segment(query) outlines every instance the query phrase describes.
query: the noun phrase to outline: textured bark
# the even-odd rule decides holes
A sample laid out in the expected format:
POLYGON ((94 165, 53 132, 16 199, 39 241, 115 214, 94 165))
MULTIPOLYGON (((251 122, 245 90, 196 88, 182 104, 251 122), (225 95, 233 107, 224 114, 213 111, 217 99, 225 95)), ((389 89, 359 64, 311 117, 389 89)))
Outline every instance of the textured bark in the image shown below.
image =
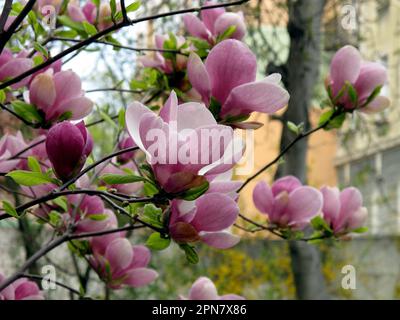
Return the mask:
MULTIPOLYGON (((287 0, 289 19, 287 28, 291 39, 289 58, 285 67, 286 77, 284 81, 291 96, 288 109, 283 116, 284 125, 288 121, 298 124, 303 123, 306 131, 310 128, 309 109, 314 88, 319 75, 321 44, 321 22, 326 0, 287 0)), ((297 297, 301 299, 325 299, 329 297, 327 293, 324 279, 321 270, 320 251, 314 246, 296 241, 289 242, 292 264, 292 268, 295 281, 297 297)), ((292 148, 285 156, 285 163, 278 168, 277 176, 294 175, 305 183, 307 179, 306 157, 308 140, 304 138, 292 148)), ((281 139, 281 149, 293 139, 293 134, 284 126, 281 139)))

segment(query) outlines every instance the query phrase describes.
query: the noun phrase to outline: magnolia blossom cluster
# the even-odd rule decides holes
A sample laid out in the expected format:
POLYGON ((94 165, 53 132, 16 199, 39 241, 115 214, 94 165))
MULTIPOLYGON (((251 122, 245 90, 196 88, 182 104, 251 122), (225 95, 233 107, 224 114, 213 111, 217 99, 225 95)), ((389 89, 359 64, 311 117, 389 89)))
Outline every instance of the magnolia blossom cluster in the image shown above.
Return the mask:
POLYGON ((304 186, 296 177, 289 176, 277 180, 270 186, 263 181, 259 182, 254 189, 253 194, 253 200, 255 205, 260 212, 267 215, 270 224, 282 229, 302 230, 309 226, 312 219, 318 216, 322 216, 332 231, 334 235, 339 236, 353 231, 364 226, 367 218, 367 212, 366 208, 362 206, 362 194, 355 188, 346 188, 341 192, 336 188, 324 187, 320 191, 314 188, 308 186, 304 186))

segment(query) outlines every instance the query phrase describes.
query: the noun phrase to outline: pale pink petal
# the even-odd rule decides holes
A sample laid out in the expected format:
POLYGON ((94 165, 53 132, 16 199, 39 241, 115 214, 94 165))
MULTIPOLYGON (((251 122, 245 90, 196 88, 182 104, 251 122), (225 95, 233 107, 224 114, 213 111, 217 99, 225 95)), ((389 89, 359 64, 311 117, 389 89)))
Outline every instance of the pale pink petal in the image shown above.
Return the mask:
POLYGON ((202 21, 192 13, 188 13, 183 16, 183 20, 185 27, 187 30, 192 36, 201 38, 205 40, 208 40, 211 34, 210 33, 207 29, 202 21))
POLYGON ((201 127, 210 126, 216 125, 217 123, 211 112, 207 109, 203 103, 190 102, 179 105, 177 112, 177 128, 178 132, 179 132, 185 129, 192 129, 194 130, 201 127))
POLYGON ((354 86, 358 94, 360 100, 368 98, 373 91, 375 89, 379 86, 383 86, 387 80, 387 72, 386 68, 378 63, 368 62, 363 64, 362 63, 360 74, 354 86))
POLYGON ((189 292, 189 299, 192 300, 216 300, 219 298, 216 287, 215 286, 213 282, 209 279, 205 277, 200 277, 199 279, 195 281, 191 288, 189 292))
POLYGON ((128 277, 124 280, 124 284, 128 285, 132 287, 141 287, 147 285, 152 282, 158 277, 158 273, 155 271, 151 269, 145 268, 136 268, 127 272, 126 277, 128 277))
POLYGON ((290 222, 307 221, 319 214, 322 208, 323 202, 322 194, 316 189, 311 187, 306 186, 304 187, 300 187, 295 190, 289 194, 289 202, 287 210, 290 216, 290 222))
POLYGON ((239 213, 239 210, 236 202, 226 195, 213 193, 211 194, 206 194, 196 200, 197 213, 191 223, 198 231, 206 231, 210 232, 223 230, 231 226, 235 221, 239 213))
POLYGON ((256 186, 253 191, 253 201, 256 207, 260 212, 268 214, 272 213, 274 200, 273 195, 271 189, 266 182, 262 181, 260 181, 256 186))
POLYGON ((105 257, 110 264, 112 272, 115 272, 122 269, 128 267, 131 262, 133 258, 133 253, 132 246, 129 241, 125 238, 118 238, 113 241, 108 245, 105 253, 105 257))
POLYGON ((321 192, 323 196, 323 206, 322 210, 324 218, 328 223, 334 222, 337 218, 339 214, 340 210, 340 198, 339 200, 340 193, 338 188, 322 187, 321 192))
MULTIPOLYGON (((217 8, 202 10, 200 14, 201 18, 207 29, 211 31, 212 34, 215 34, 214 27, 214 25, 219 16, 223 14, 225 12, 225 8, 220 7, 218 8, 217 8)), ((207 6, 217 4, 216 2, 212 1, 206 1, 203 6, 207 6)))
POLYGON ((222 117, 227 116, 246 115, 252 112, 258 112, 271 114, 281 109, 287 105, 290 97, 288 92, 280 86, 266 81, 260 81, 256 82, 248 83, 236 87, 231 92, 221 110, 220 114, 222 117))
POLYGON ((30 85, 29 92, 29 101, 45 112, 47 112, 49 108, 53 105, 56 99, 56 93, 55 84, 53 80, 53 76, 51 72, 49 73, 45 72, 36 76, 33 80, 30 85))
POLYGON ((199 56, 195 53, 191 53, 188 60, 187 69, 188 77, 190 82, 192 86, 201 96, 204 103, 208 106, 210 102, 211 91, 211 87, 209 77, 206 69, 202 61, 199 56))
POLYGON ((220 35, 224 33, 229 27, 234 26, 236 27, 235 31, 229 38, 237 39, 238 40, 242 40, 246 33, 246 26, 243 18, 240 14, 231 12, 227 12, 218 17, 218 18, 215 23, 214 27, 215 27, 214 31, 216 35, 220 35))
POLYGON ((216 98, 223 105, 232 89, 242 84, 255 81, 256 76, 257 62, 255 56, 249 48, 243 43, 237 40, 229 39, 221 42, 214 47, 210 52, 206 60, 205 64, 211 84, 212 92, 212 96, 216 98))
POLYGON ((133 260, 130 266, 130 268, 138 268, 147 267, 149 263, 151 258, 151 254, 149 249, 146 247, 141 245, 133 246, 134 256, 133 260))
POLYGON ((368 212, 366 208, 364 207, 360 207, 357 211, 353 212, 353 213, 349 218, 347 222, 347 229, 350 231, 364 226, 368 217, 368 212))
POLYGON ((201 236, 201 240, 205 243, 212 247, 219 249, 226 249, 230 248, 234 246, 240 241, 240 237, 232 234, 233 233, 227 232, 209 232, 211 233, 206 233, 202 235, 201 236))
POLYGON ((167 123, 169 123, 173 121, 177 121, 178 103, 178 99, 176 94, 174 90, 172 90, 169 97, 160 111, 159 116, 167 123))
POLYGON ((366 106, 360 109, 359 110, 367 114, 371 114, 380 112, 384 110, 389 107, 390 107, 391 103, 390 99, 384 96, 378 96, 371 102, 366 106))
POLYGON ((272 192, 274 196, 276 196, 283 191, 285 191, 289 193, 291 192, 302 185, 302 184, 299 179, 293 176, 286 176, 275 181, 272 186, 272 192))
POLYGON ((72 112, 72 117, 68 119, 71 120, 78 120, 83 118, 90 114, 93 108, 93 101, 86 97, 82 96, 78 97, 67 100, 64 100, 56 109, 56 111, 58 115, 59 116, 66 112, 72 112))
POLYGON ((78 96, 82 96, 81 83, 80 77, 76 73, 71 70, 66 70, 68 71, 63 71, 59 72, 54 75, 54 81, 56 89, 57 95, 57 103, 61 103, 62 101, 71 99, 78 96))
POLYGON ((335 55, 332 60, 330 68, 330 78, 333 83, 333 94, 336 95, 341 89, 347 81, 353 84, 357 79, 360 73, 361 63, 361 56, 358 50, 353 47, 348 45, 340 49, 335 55))

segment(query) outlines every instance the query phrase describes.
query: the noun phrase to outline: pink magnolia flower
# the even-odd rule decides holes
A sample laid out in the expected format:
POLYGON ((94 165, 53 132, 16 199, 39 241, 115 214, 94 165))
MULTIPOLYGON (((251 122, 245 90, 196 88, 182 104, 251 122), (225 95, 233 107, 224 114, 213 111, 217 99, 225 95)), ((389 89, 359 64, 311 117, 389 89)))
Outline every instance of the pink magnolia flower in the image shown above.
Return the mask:
POLYGON ((152 111, 137 101, 129 106, 126 113, 126 123, 128 131, 137 146, 146 154, 147 160, 152 166, 156 179, 167 193, 178 193, 198 185, 205 181, 200 177, 214 175, 230 170, 237 163, 242 155, 243 149, 242 140, 234 139, 233 131, 230 127, 217 124, 211 113, 203 104, 190 102, 178 106, 177 96, 173 91, 168 100, 160 112, 159 116, 155 115, 152 111))
POLYGON ((95 24, 96 20, 97 13, 97 9, 96 5, 92 2, 91 1, 87 1, 83 7, 81 8, 79 4, 79 2, 71 1, 68 4, 67 8, 68 14, 71 19, 76 22, 81 22, 85 21, 90 23, 91 24, 95 24))
POLYGON ((158 273, 152 269, 147 268, 151 257, 150 251, 145 247, 140 245, 136 246, 132 246, 130 242, 125 238, 117 238, 110 242, 108 237, 104 238, 101 236, 99 241, 103 240, 104 243, 100 246, 100 251, 97 250, 98 243, 94 247, 92 243, 93 256, 90 260, 93 268, 97 271, 102 280, 106 282, 109 287, 115 289, 119 289, 124 285, 132 287, 141 287, 147 285, 156 279, 158 275, 158 273))
MULTIPOLYGON (((121 150, 133 147, 136 147, 136 145, 132 138, 128 135, 124 137, 123 138, 118 144, 119 149, 121 150)), ((135 152, 136 151, 130 151, 132 152, 127 152, 122 154, 117 157, 118 162, 123 163, 123 164, 128 162, 132 159, 134 158, 135 152)))
MULTIPOLYGON (((175 67, 172 60, 165 58, 162 52, 157 51, 150 55, 143 56, 138 58, 144 67, 155 68, 166 74, 170 74, 176 71, 180 71, 185 69, 187 64, 187 58, 185 55, 179 54, 176 55, 176 62, 175 67)), ((156 49, 163 50, 164 48, 164 42, 169 39, 169 36, 156 34, 155 37, 155 45, 156 49)), ((185 37, 179 36, 175 36, 177 41, 177 48, 181 47, 186 41, 185 37)))
MULTIPOLYGON (((4 82, 17 76, 27 71, 33 67, 33 63, 32 59, 26 58, 23 51, 15 56, 9 49, 5 48, 0 55, 0 83, 4 82)), ((14 84, 10 87, 15 90, 27 85, 29 82, 31 77, 29 76, 14 84)))
POLYGON ((286 106, 289 99, 289 93, 278 84, 281 78, 280 74, 274 74, 260 81, 256 81, 256 74, 257 64, 256 57, 244 43, 236 40, 225 40, 214 47, 210 52, 204 64, 199 57, 194 52, 190 55, 188 63, 188 77, 193 87, 199 94, 206 105, 210 105, 212 96, 221 106, 219 114, 220 119, 226 119, 230 117, 246 116, 253 112, 259 112, 271 114, 286 106))
POLYGON ((117 220, 115 214, 110 209, 105 209, 103 201, 98 196, 78 195, 69 195, 67 197, 69 206, 68 210, 70 218, 75 217, 76 228, 75 233, 102 231, 111 228, 117 227, 117 220))
MULTIPOLYGON (((0 139, 0 173, 7 173, 12 170, 13 170, 22 165, 23 160, 19 159, 10 159, 15 155, 27 148, 29 146, 25 142, 22 135, 19 130, 16 135, 6 134, 0 139)), ((20 155, 20 157, 26 157, 31 154, 29 150, 20 155)))
POLYGON ((80 171, 85 163, 87 158, 92 151, 93 141, 85 126, 83 121, 75 125, 69 122, 65 121, 54 125, 48 132, 46 140, 46 148, 49 159, 52 164, 54 171, 58 178, 64 181, 68 180, 80 171))
MULTIPOLYGON (((192 36, 200 38, 207 41, 211 44, 214 44, 219 36, 223 35, 231 26, 235 27, 235 31, 228 37, 230 38, 240 40, 246 35, 246 26, 244 20, 243 13, 241 12, 236 13, 230 12, 225 12, 225 8, 215 8, 213 9, 202 10, 200 14, 201 20, 195 15, 191 13, 185 14, 183 18, 184 23, 187 30, 192 36)), ((206 1, 205 6, 216 4, 214 1, 206 1)))
POLYGON ((227 195, 220 193, 207 193, 197 198, 194 202, 190 202, 178 200, 173 200, 171 206, 171 214, 169 224, 169 232, 172 238, 178 243, 193 243, 198 241, 202 241, 210 246, 221 249, 226 249, 235 245, 239 242, 240 238, 225 230, 233 225, 236 220, 239 213, 239 209, 234 199, 227 195))
POLYGON ((362 206, 362 196, 359 190, 353 187, 347 188, 340 192, 338 188, 325 187, 321 189, 324 201, 322 210, 324 219, 332 229, 335 234, 343 234, 359 228, 365 225, 368 213, 366 208, 362 206))
POLYGON ((234 294, 230 294, 219 296, 215 285, 208 277, 199 277, 193 284, 189 292, 189 297, 187 298, 181 296, 180 298, 184 300, 245 300, 245 298, 241 296, 234 294))
POLYGON ((352 85, 356 92, 355 102, 345 90, 336 103, 347 110, 351 110, 358 109, 363 112, 370 113, 378 112, 390 106, 390 100, 386 97, 378 95, 371 101, 367 103, 369 98, 376 88, 383 86, 387 80, 387 72, 384 66, 378 63, 363 61, 361 56, 358 50, 351 46, 345 46, 338 51, 333 57, 330 68, 330 73, 327 80, 327 84, 331 91, 333 99, 336 99, 342 90, 348 83, 352 85))
POLYGON ((322 196, 320 192, 314 188, 307 186, 302 186, 301 182, 295 177, 289 176, 276 180, 270 188, 264 181, 259 182, 253 191, 253 200, 255 205, 262 213, 267 214, 270 222, 282 228, 289 228, 298 230, 304 228, 309 224, 311 219, 319 214, 322 208, 323 202, 322 196))
POLYGON ((91 100, 84 96, 84 92, 81 88, 81 81, 78 75, 71 70, 58 72, 54 74, 52 69, 48 69, 47 71, 36 76, 31 82, 29 90, 29 102, 33 104, 41 111, 45 114, 45 120, 49 122, 57 121, 60 117, 64 117, 70 120, 78 120, 83 118, 89 114, 92 110, 93 104, 91 100))
MULTIPOLYGON (((0 301, 3 300, 44 300, 43 294, 40 290, 36 283, 25 278, 20 278, 8 286, 0 292, 0 301)), ((0 285, 5 279, 4 277, 0 272, 0 285)))

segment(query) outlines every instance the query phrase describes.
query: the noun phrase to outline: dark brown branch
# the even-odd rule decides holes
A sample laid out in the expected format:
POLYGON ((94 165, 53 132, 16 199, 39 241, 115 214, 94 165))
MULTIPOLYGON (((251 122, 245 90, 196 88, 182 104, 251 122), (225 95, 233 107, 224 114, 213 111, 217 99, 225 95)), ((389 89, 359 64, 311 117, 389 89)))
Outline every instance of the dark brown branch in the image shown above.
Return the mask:
POLYGON ((10 13, 12 8, 12 4, 13 0, 5 0, 5 4, 4 5, 3 10, 0 17, 0 33, 1 35, 4 31, 4 28, 10 13))

